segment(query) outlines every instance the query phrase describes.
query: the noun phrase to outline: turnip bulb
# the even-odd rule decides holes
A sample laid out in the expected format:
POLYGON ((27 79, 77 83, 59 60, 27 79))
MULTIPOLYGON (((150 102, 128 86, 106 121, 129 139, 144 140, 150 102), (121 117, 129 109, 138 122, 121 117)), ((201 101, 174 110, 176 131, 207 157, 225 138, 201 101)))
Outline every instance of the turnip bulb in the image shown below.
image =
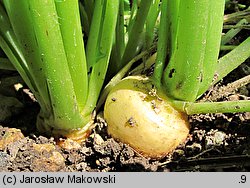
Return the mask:
POLYGON ((108 132, 113 138, 129 145, 141 154, 147 157, 159 159, 165 156, 178 146, 180 144, 186 140, 190 127, 186 114, 178 111, 170 104, 169 100, 166 96, 160 89, 156 89, 151 79, 147 77, 137 76, 129 76, 118 83, 110 92, 105 103, 104 110, 104 117, 108 125, 108 132))

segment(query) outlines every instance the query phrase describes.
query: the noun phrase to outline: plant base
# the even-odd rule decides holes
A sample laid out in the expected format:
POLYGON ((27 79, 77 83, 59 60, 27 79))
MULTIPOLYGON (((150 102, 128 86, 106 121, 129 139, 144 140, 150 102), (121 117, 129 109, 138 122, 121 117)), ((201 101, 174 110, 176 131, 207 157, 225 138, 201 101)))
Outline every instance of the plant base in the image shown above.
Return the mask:
POLYGON ((38 131, 41 133, 44 133, 45 135, 52 136, 57 139, 62 138, 68 138, 79 143, 83 141, 89 136, 91 132, 94 127, 94 119, 90 118, 90 119, 87 124, 85 124, 82 128, 72 129, 64 130, 66 129, 60 129, 53 127, 45 121, 43 116, 40 113, 37 118, 37 123, 36 123, 38 131))

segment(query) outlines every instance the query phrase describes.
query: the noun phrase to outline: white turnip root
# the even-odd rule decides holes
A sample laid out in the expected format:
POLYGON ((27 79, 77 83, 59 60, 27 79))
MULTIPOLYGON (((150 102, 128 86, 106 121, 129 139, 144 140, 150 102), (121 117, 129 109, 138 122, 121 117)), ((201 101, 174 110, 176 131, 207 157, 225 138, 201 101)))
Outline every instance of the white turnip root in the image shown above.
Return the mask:
POLYGON ((174 149, 181 143, 184 142, 188 135, 190 126, 186 114, 178 111, 172 107, 167 98, 160 90, 156 90, 152 81, 152 80, 146 77, 138 76, 131 76, 125 78, 112 89, 107 98, 104 109, 104 117, 108 124, 108 133, 114 138, 124 143, 128 144, 144 156, 152 158, 161 158, 165 156, 174 149))

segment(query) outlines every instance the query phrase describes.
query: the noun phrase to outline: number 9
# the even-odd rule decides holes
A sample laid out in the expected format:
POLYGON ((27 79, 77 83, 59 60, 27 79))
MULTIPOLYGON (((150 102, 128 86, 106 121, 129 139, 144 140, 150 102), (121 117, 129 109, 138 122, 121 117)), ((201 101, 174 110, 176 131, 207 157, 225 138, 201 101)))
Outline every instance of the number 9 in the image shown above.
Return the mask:
POLYGON ((241 183, 246 183, 246 175, 241 175, 241 183))

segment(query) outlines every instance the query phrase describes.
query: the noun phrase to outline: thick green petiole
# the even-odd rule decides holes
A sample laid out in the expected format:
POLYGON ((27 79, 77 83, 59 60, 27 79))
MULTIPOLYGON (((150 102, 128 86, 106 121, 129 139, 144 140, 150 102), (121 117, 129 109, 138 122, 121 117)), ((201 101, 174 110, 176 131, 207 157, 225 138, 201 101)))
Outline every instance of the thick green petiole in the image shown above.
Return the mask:
POLYGON ((34 36, 36 37, 37 41, 37 48, 40 54, 38 56, 43 64, 42 68, 45 76, 50 99, 51 111, 48 115, 47 112, 43 112, 45 117, 43 118, 49 119, 47 123, 54 127, 54 128, 68 130, 66 129, 73 129, 82 127, 85 123, 80 113, 69 69, 68 64, 67 58, 64 47, 63 39, 61 33, 60 26, 57 13, 56 8, 54 1, 34 0, 27 1, 30 9, 30 15, 31 21, 30 23, 33 27, 34 36))
MULTIPOLYGON (((61 29, 56 7, 54 0, 42 1, 44 0, 22 0, 18 1, 10 0, 3 0, 14 31, 13 37, 17 37, 20 46, 13 44, 9 45, 11 50, 4 46, 5 52, 9 59, 14 65, 34 93, 41 107, 40 118, 37 120, 46 127, 51 127, 62 130, 69 130, 82 127, 89 121, 83 119, 79 109, 78 102, 82 104, 83 102, 77 100, 76 93, 77 89, 72 81, 70 69, 68 65, 68 59, 71 61, 82 61, 76 63, 82 63, 83 56, 74 58, 70 57, 84 52, 80 45, 81 41, 74 42, 80 38, 81 28, 79 27, 79 16, 67 18, 72 21, 66 21, 64 16, 65 12, 61 12, 61 25, 61 29), (62 34, 68 35, 72 34, 69 32, 74 32, 72 37, 72 41, 63 40, 62 34), (70 31, 65 31, 66 27, 71 27, 71 23, 78 25, 70 31), (77 44, 78 48, 75 53, 69 48, 77 44), (20 54, 15 52, 20 49, 20 54)), ((71 1, 72 10, 78 8, 77 1, 71 1)), ((0 41, 0 45, 4 45, 6 41, 11 41, 5 39, 5 41, 0 41)), ((70 67, 75 68, 71 62, 70 67)), ((76 77, 80 77, 79 73, 76 77)))
POLYGON ((125 44, 125 30, 124 23, 125 25, 124 16, 124 5, 123 1, 120 1, 119 6, 119 10, 117 20, 116 29, 113 47, 111 53, 110 63, 109 64, 107 77, 108 81, 120 68, 120 64, 122 56, 123 52, 124 54, 125 44))
POLYGON ((202 81, 202 76, 203 62, 205 58, 206 48, 208 23, 210 15, 208 8, 212 2, 209 0, 202 0, 198 1, 194 0, 188 0, 184 1, 180 1, 179 6, 179 12, 177 20, 176 35, 173 35, 177 38, 171 38, 175 45, 172 47, 171 45, 171 54, 170 61, 164 73, 164 84, 168 95, 173 98, 186 101, 195 101, 198 92, 202 81))
POLYGON ((39 130, 54 134, 54 136, 62 135, 67 136, 72 136, 73 139, 83 138, 93 122, 92 113, 94 111, 105 77, 114 40, 117 19, 119 6, 119 1, 99 0, 84 1, 85 15, 87 19, 91 24, 88 37, 86 55, 86 59, 80 19, 78 0, 21 0, 17 1, 11 0, 3 0, 7 14, 0 3, 0 47, 34 93, 41 107, 39 115, 37 119, 37 125, 39 130))
POLYGON ((88 49, 87 54, 87 60, 89 64, 90 62, 89 68, 89 72, 90 76, 89 81, 89 89, 87 101, 83 113, 85 115, 91 114, 94 109, 104 82, 105 77, 109 61, 111 51, 114 37, 116 24, 118 13, 119 5, 119 1, 98 0, 95 1, 96 5, 94 11, 93 19, 100 20, 99 22, 92 22, 89 39, 87 45, 88 49), (91 34, 98 35, 91 39, 91 34), (89 44, 93 39, 94 43, 89 44), (100 30, 95 30, 96 27, 100 30), (100 12, 98 14, 95 12, 100 12), (94 57, 91 56, 94 55, 94 57))
POLYGON ((226 44, 242 30, 243 29, 239 26, 243 26, 248 23, 246 19, 243 19, 239 21, 235 26, 237 28, 233 28, 229 30, 226 34, 222 36, 221 41, 221 45, 225 45, 226 44))
POLYGON ((220 45, 220 50, 223 51, 229 51, 234 49, 238 46, 232 45, 222 45, 221 47, 220 45))
POLYGON ((105 9, 103 5, 105 0, 96 0, 94 5, 93 20, 91 23, 89 36, 86 49, 86 56, 88 64, 87 63, 88 73, 91 73, 93 68, 93 66, 96 62, 96 57, 99 56, 98 47, 100 40, 101 33, 102 29, 103 20, 101 20, 105 17, 103 17, 105 9))
MULTIPOLYGON (((167 34, 169 38, 167 39, 168 41, 170 57, 173 55, 174 49, 176 49, 177 41, 177 32, 179 21, 178 19, 179 15, 180 1, 182 0, 174 0, 176 1, 167 0, 168 6, 167 4, 167 8, 167 16, 168 18, 166 22, 167 22, 168 26, 168 34, 167 34)), ((165 10, 163 9, 162 11, 164 11, 165 10)))
MULTIPOLYGON (((7 15, 4 9, 0 3, 0 26, 1 24, 0 31, 0 47, 5 53, 8 57, 8 59, 12 62, 15 69, 19 71, 20 75, 22 76, 24 80, 37 97, 39 98, 40 96, 37 91, 37 86, 32 77, 29 71, 28 63, 26 61, 21 50, 18 42, 14 33, 7 15)), ((41 103, 41 108, 45 107, 45 103, 41 103)))
POLYGON ((114 64, 119 64, 116 62, 120 62, 122 57, 123 52, 124 54, 125 44, 125 40, 124 23, 124 4, 125 3, 121 2, 119 4, 119 10, 117 22, 116 27, 116 35, 114 48, 114 53, 115 53, 117 57, 115 59, 116 63, 114 64))
POLYGON ((169 1, 163 1, 161 7, 162 10, 161 15, 159 31, 159 37, 157 47, 157 56, 154 69, 153 78, 155 82, 156 86, 161 87, 162 76, 164 68, 166 64, 165 61, 166 63, 167 52, 169 47, 168 46, 168 37, 167 37, 169 33, 168 28, 169 24, 168 23, 168 11, 163 11, 166 10, 167 10, 167 2, 169 1))
MULTIPOLYGON (((23 79, 29 87, 34 93, 35 95, 37 94, 37 90, 34 88, 36 88, 34 82, 32 82, 32 79, 29 74, 28 74, 25 66, 21 66, 25 64, 27 64, 26 63, 22 55, 20 56, 18 56, 12 48, 7 44, 5 39, 0 35, 0 46, 3 50, 4 49, 5 54, 7 55, 9 60, 13 63, 13 67, 14 66, 17 71, 18 69, 19 74, 21 75, 23 79)), ((41 104, 41 108, 45 108, 44 104, 42 102, 41 104)))
POLYGON ((137 48, 144 30, 144 25, 150 8, 152 1, 153 0, 149 0, 141 2, 137 11, 138 11, 132 23, 131 28, 129 31, 128 36, 128 41, 125 48, 124 53, 122 56, 122 59, 120 67, 121 68, 127 63, 135 56, 137 52, 137 48))
POLYGON ((217 62, 219 55, 221 39, 221 36, 223 24, 224 7, 225 3, 224 0, 218 0, 212 1, 210 0, 209 6, 208 9, 209 10, 208 17, 206 40, 205 55, 204 54, 203 66, 201 74, 201 81, 199 90, 197 94, 197 98, 198 97, 204 93, 211 85, 217 66, 218 62, 217 62))
POLYGON ((133 0, 131 4, 132 6, 130 11, 129 18, 128 20, 126 29, 127 33, 130 33, 132 27, 135 20, 135 18, 134 20, 136 14, 138 10, 138 7, 140 3, 139 0, 133 0))
POLYGON ((238 11, 231 14, 228 14, 224 16, 224 24, 233 23, 238 23, 241 19, 245 19, 244 18, 248 20, 249 23, 250 18, 249 20, 250 16, 250 8, 247 9, 242 11, 238 11))
POLYGON ((16 37, 15 43, 21 44, 17 45, 11 44, 13 49, 16 51, 20 51, 19 57, 22 56, 24 60, 18 62, 28 62, 22 66, 31 81, 35 86, 36 92, 34 93, 38 100, 45 105, 41 105, 44 110, 50 108, 50 104, 48 91, 45 77, 43 67, 43 63, 40 58, 41 54, 37 48, 37 39, 35 35, 34 30, 32 23, 31 12, 29 8, 29 1, 25 0, 21 0, 17 1, 13 0, 4 0, 3 2, 5 7, 13 29, 15 37, 16 37))
POLYGON ((85 56, 85 52, 82 34, 78 4, 78 0, 63 1, 59 0, 55 0, 56 7, 60 29, 63 41, 64 48, 66 53, 68 65, 75 92, 77 102, 80 111, 83 110, 84 105, 87 99, 88 87, 87 65, 85 56))
POLYGON ((248 58, 250 57, 250 37, 249 37, 244 41, 242 43, 227 54, 220 58, 218 64, 216 72, 216 78, 213 83, 214 84, 216 83, 236 68, 241 64, 248 58))
POLYGON ((233 101, 213 102, 200 102, 196 103, 192 102, 186 102, 174 101, 173 104, 176 108, 188 114, 189 115, 195 114, 214 113, 228 113, 245 112, 249 112, 250 110, 250 101, 248 100, 242 100, 238 101, 233 101))
MULTIPOLYGON (((155 35, 155 31, 156 21, 158 17, 160 10, 160 0, 154 0, 152 3, 151 7, 150 7, 148 15, 146 21, 146 26, 145 39, 145 43, 146 49, 149 49, 151 46, 153 42, 155 35)), ((164 3, 164 2, 165 1, 161 2, 164 3)))

